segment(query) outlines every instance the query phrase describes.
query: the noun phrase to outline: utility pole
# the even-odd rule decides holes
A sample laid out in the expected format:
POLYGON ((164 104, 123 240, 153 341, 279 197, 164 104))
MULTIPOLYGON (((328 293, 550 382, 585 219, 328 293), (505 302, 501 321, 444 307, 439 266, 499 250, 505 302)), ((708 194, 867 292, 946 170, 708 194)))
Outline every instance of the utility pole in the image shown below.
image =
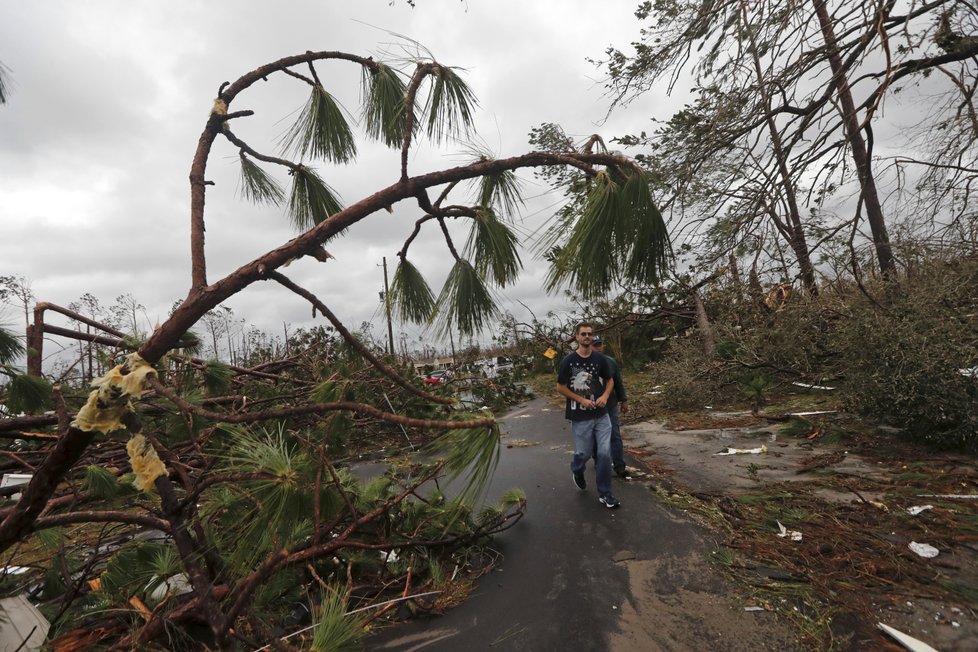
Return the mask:
POLYGON ((390 303, 388 299, 389 293, 388 277, 387 270, 386 257, 383 257, 384 289, 384 297, 388 330, 389 340, 389 352, 392 357, 395 355, 395 350, 393 334, 390 303))

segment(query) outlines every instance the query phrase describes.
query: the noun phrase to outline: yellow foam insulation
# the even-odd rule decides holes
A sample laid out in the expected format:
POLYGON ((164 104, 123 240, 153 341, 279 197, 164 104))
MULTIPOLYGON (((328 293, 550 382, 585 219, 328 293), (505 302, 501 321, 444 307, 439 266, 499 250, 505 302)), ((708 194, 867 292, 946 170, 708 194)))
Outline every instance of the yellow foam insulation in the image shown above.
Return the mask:
POLYGON ((166 469, 152 445, 143 435, 137 434, 132 437, 127 444, 127 450, 129 454, 131 466, 136 477, 132 484, 138 489, 144 491, 153 489, 155 480, 160 476, 166 474, 166 469))
POLYGON ((85 405, 80 409, 71 425, 83 431, 97 431, 108 433, 123 428, 121 418, 131 408, 130 399, 139 396, 148 377, 157 373, 155 369, 135 352, 127 356, 124 363, 113 368, 103 376, 91 382, 93 389, 85 405), (129 373, 123 374, 122 369, 127 369, 129 373))

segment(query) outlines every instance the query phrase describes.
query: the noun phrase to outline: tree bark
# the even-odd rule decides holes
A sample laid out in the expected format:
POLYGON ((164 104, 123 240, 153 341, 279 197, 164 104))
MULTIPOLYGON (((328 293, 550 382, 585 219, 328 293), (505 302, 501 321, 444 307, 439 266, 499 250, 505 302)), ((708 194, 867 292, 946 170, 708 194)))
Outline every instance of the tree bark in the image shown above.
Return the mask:
POLYGON ((702 338, 703 352, 707 360, 713 360, 715 353, 716 345, 714 332, 698 290, 694 290, 692 294, 694 300, 697 324, 702 338))
POLYGON ((826 47, 828 59, 833 75, 832 83, 835 87, 842 109, 843 124, 859 179, 864 203, 876 251, 879 268, 884 278, 892 278, 896 272, 895 262, 872 170, 870 156, 857 119, 856 109, 837 45, 832 21, 827 9, 825 0, 812 0, 826 47))
POLYGON ((775 120, 770 94, 763 72, 756 42, 748 20, 747 5, 745 0, 741 0, 741 14, 744 28, 747 33, 751 56, 758 87, 763 103, 764 116, 776 162, 786 205, 788 209, 788 225, 777 218, 772 208, 771 214, 780 230, 787 239, 799 266, 802 284, 810 296, 817 296, 818 292, 814 271, 798 206, 794 181, 787 162, 788 154, 775 120))

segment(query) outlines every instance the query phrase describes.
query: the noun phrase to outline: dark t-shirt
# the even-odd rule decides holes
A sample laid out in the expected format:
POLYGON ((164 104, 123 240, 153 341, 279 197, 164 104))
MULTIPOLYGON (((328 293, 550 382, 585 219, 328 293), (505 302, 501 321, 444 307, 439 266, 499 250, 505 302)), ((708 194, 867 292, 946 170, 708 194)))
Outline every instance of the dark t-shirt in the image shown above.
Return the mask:
MULTIPOLYGON (((594 401, 603 394, 607 381, 612 378, 612 370, 605 355, 592 351, 589 357, 583 358, 575 351, 569 354, 562 360, 557 377, 558 384, 566 386, 575 393, 594 401)), ((591 409, 586 409, 576 402, 566 398, 565 417, 573 422, 591 419, 604 415, 608 411, 603 407, 598 407, 591 409)))

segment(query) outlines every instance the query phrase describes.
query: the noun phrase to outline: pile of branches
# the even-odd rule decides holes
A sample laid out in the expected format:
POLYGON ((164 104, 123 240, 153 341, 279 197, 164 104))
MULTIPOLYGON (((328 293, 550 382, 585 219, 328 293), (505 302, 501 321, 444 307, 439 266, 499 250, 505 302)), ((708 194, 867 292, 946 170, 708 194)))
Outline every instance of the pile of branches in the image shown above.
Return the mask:
MULTIPOLYGON (((468 581, 492 566, 485 545, 491 536, 516 524, 525 511, 525 497, 516 490, 476 514, 471 507, 473 493, 493 469, 499 437, 490 417, 457 413, 450 399, 428 393, 371 353, 341 325, 339 336, 322 329, 305 338, 304 346, 282 359, 242 368, 193 357, 193 350, 172 351, 159 365, 159 373, 139 397, 140 433, 170 470, 141 486, 138 469, 145 461, 122 428, 91 447, 57 489, 23 541, 9 550, 2 587, 6 594, 30 593, 53 623, 54 643, 77 648, 98 643, 126 647, 151 645, 192 649, 203 635, 191 633, 198 622, 211 626, 203 638, 213 645, 215 628, 255 648, 307 623, 316 622, 306 636, 342 623, 360 636, 366 623, 390 614, 441 609, 444 596, 457 595, 459 581, 468 581), (371 448, 390 450, 392 440, 426 455, 389 457, 386 472, 372 477, 357 476, 350 463, 371 448), (437 480, 474 465, 481 473, 452 498, 443 493, 437 480), (455 426, 441 437, 430 438, 432 419, 455 426), (389 400, 396 418, 371 406, 389 400), (358 619, 343 615, 360 609, 358 619)), ((66 381, 55 388, 56 412, 0 421, 0 436, 13 440, 0 464, 4 473, 34 474, 55 445, 56 435, 45 433, 81 409, 85 395, 66 381)), ((1 520, 17 508, 10 496, 24 487, 3 488, 1 520)), ((121 339, 114 353, 122 355, 128 345, 121 339)))

